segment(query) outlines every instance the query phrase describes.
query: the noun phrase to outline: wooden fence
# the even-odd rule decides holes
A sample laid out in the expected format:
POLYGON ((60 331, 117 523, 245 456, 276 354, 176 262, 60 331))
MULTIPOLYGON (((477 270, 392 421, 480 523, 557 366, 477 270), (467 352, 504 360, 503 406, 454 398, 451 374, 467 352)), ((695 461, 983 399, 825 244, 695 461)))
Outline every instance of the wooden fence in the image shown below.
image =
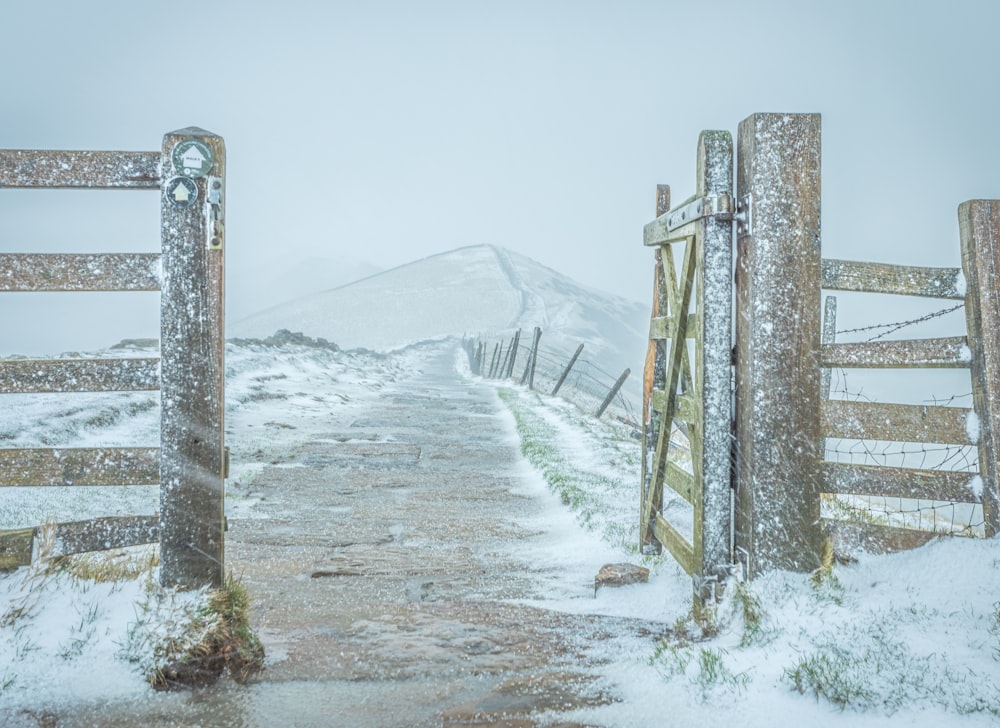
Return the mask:
POLYGON ((535 326, 530 345, 522 343, 521 330, 514 331, 510 336, 467 338, 463 341, 472 373, 490 379, 512 379, 531 389, 542 388, 552 396, 561 394, 598 418, 613 409, 615 418, 628 424, 637 425, 630 405, 620 392, 631 372, 627 367, 616 379, 581 357, 584 347, 583 343, 579 344, 572 355, 549 346, 543 354, 541 347, 542 330, 535 326))
MULTIPOLYGON (((185 588, 223 583, 224 480, 227 466, 224 444, 223 276, 225 153, 223 138, 195 127, 165 134, 160 152, 129 152, 0 150, 0 188, 129 189, 159 190, 161 197, 161 254, 0 254, 0 292, 78 291, 160 291, 160 358, 0 360, 0 393, 57 393, 161 390, 161 435, 159 448, 0 448, 0 487, 35 486, 160 485, 160 514, 103 518, 56 525, 57 553, 70 554, 160 541, 162 584, 185 588)), ((0 532, 0 569, 30 563, 38 528, 0 532)))
POLYGON ((694 578, 696 598, 707 598, 706 584, 738 563, 749 577, 776 567, 804 571, 819 567, 826 542, 881 550, 918 545, 936 533, 863 519, 823 518, 823 504, 837 498, 878 496, 962 504, 981 508, 986 537, 998 532, 997 430, 1000 414, 1000 201, 973 200, 959 206, 962 271, 823 259, 820 247, 820 117, 812 114, 754 114, 739 125, 735 195, 727 189, 726 132, 704 132, 698 147, 698 194, 671 210, 668 187, 658 189, 657 218, 645 227, 644 244, 657 247, 657 274, 646 371, 645 442, 641 520, 644 548, 667 546, 694 578), (835 303, 828 301, 826 322, 821 315, 822 289, 943 298, 965 303, 967 333, 946 338, 840 343, 835 341, 835 303), (829 368, 942 368, 970 368, 973 408, 829 400, 829 368), (976 446, 979 472, 827 462, 822 444, 827 438, 976 446), (693 506, 694 518, 684 535, 672 524, 663 494, 664 482, 693 506), (731 292, 726 258, 736 229, 735 344, 730 367, 731 292), (718 231, 718 276, 706 281, 712 266, 708 228, 718 231), (671 440, 686 438, 691 451, 689 464, 670 453, 671 440), (673 267, 677 247, 685 247, 679 277, 673 267), (728 544, 709 552, 705 543, 721 544, 725 535, 728 544), (714 188, 710 170, 718 167, 719 186, 714 188), (731 414, 726 401, 732 390, 735 407, 731 414))

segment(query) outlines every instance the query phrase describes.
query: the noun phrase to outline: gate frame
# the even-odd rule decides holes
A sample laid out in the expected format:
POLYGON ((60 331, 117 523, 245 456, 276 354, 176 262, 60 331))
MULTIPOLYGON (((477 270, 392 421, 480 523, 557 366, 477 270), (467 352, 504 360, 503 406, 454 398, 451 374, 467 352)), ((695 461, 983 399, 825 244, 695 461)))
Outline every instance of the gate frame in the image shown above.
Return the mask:
POLYGON ((705 131, 698 137, 696 195, 671 211, 668 186, 657 187, 657 218, 644 227, 644 245, 657 248, 654 312, 650 326, 650 350, 644 375, 642 489, 640 508, 640 543, 643 550, 659 552, 664 545, 692 578, 696 606, 714 598, 732 562, 730 522, 731 500, 731 361, 732 271, 733 149, 731 134, 725 131, 705 131), (690 542, 662 514, 665 483, 690 504, 693 510, 692 537, 690 542), (670 460, 674 420, 688 425, 692 473, 685 471, 670 460), (685 244, 679 280, 672 245, 685 244), (690 362, 689 339, 694 341, 694 365, 690 362), (648 451, 655 451, 650 464, 648 451))
MULTIPOLYGON (((0 392, 42 392, 123 391, 161 389, 160 448, 56 448, 0 449, 0 486, 35 485, 117 485, 161 483, 161 514, 157 516, 106 518, 55 526, 62 553, 77 553, 161 541, 160 583, 166 587, 193 588, 223 584, 224 482, 228 466, 224 440, 224 292, 225 150, 223 138, 193 126, 165 134, 160 152, 0 150, 0 188, 97 189, 147 189, 161 192, 161 254, 0 254, 0 291, 161 291, 161 358, 106 360, 0 360, 0 392), (211 152, 207 167, 193 171, 173 160, 176 145, 188 140, 211 152), (188 192, 170 196, 179 180, 198 194, 191 204, 188 192)), ((30 562, 40 527, 0 533, 0 566, 7 568, 30 562)))

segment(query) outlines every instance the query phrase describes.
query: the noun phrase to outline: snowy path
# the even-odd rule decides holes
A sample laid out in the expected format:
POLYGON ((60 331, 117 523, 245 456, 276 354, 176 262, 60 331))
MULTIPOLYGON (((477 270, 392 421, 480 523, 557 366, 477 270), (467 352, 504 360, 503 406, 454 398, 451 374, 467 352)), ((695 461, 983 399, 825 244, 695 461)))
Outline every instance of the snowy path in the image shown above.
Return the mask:
POLYGON ((571 523, 560 523, 550 495, 521 458, 510 420, 491 388, 461 378, 455 371, 453 349, 443 346, 425 364, 423 374, 388 389, 367 411, 329 422, 329 428, 267 468, 253 482, 251 518, 230 518, 227 563, 244 580, 255 600, 255 619, 270 660, 260 680, 247 688, 223 685, 193 696, 158 695, 141 705, 102 706, 95 714, 78 716, 82 723, 99 716, 104 725, 282 725, 293 715, 295 726, 425 726, 487 724, 530 726, 559 723, 558 713, 615 700, 616 687, 603 673, 618 637, 648 636, 662 626, 637 620, 555 612, 538 605, 555 594, 592 602, 593 553, 575 557, 567 538, 579 538, 571 523), (544 553, 559 554, 558 562, 539 557, 544 553))

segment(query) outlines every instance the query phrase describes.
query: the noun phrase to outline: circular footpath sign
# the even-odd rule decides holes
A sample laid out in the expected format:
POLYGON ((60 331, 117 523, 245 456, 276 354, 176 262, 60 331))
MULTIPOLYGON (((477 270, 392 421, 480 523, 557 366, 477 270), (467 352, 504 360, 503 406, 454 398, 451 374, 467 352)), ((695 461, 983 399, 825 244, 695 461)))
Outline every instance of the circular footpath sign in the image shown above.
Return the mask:
POLYGON ((184 208, 190 207, 194 204, 198 197, 198 187, 194 180, 183 176, 177 176, 169 180, 166 185, 166 195, 170 203, 177 207, 184 208))
POLYGON ((210 172, 214 163, 214 154, 208 145, 195 139, 188 139, 177 143, 173 148, 171 155, 173 166, 177 173, 192 178, 201 178, 210 172))

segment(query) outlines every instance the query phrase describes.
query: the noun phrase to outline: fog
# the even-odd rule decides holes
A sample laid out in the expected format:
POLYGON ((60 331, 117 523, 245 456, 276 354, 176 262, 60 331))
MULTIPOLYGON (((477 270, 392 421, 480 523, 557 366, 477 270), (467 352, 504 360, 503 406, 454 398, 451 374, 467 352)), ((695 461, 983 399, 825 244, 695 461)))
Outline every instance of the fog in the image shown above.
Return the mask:
MULTIPOLYGON (((641 226, 652 217, 655 184, 670 183, 678 200, 693 192, 695 143, 702 128, 730 129, 753 112, 815 112, 823 115, 823 243, 826 256, 941 266, 959 266, 956 208, 965 198, 1000 197, 1000 148, 996 143, 999 4, 985 0, 916 5, 858 0, 819 4, 788 1, 691 3, 665 2, 428 3, 214 2, 179 5, 100 0, 88 3, 42 0, 4 6, 0 85, 5 113, 0 147, 158 150, 165 132, 195 124, 225 137, 227 148, 227 278, 229 318, 236 319, 289 298, 465 245, 494 244, 525 254, 582 282, 641 302, 650 299, 652 255, 641 243, 641 226)), ((159 200, 149 192, 71 192, 0 190, 0 252, 157 250, 159 200)), ((157 336, 156 294, 8 294, 0 299, 0 353, 47 353, 104 346, 123 337, 157 336)))

